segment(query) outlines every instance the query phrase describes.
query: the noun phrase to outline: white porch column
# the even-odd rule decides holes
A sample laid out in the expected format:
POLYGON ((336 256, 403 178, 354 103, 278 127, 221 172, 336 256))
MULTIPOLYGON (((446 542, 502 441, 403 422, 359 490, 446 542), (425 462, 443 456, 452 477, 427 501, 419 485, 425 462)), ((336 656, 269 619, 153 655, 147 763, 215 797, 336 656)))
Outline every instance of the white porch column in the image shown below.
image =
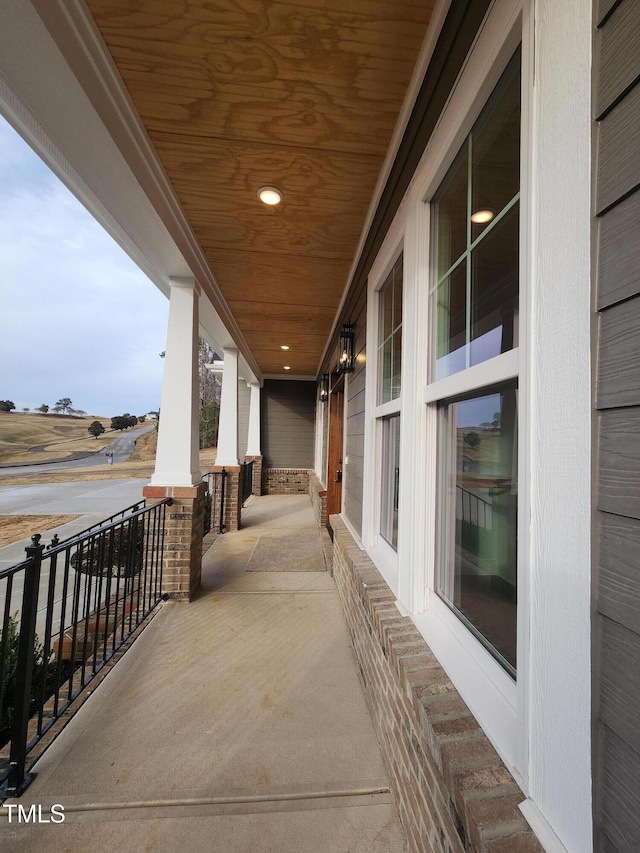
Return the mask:
POLYGON ((250 403, 249 414, 248 437, 247 443, 246 456, 261 456, 260 409, 260 386, 256 383, 248 383, 250 390, 250 403))
POLYGON ((155 470, 151 480, 151 485, 178 486, 193 486, 202 480, 199 463, 199 440, 198 369, 198 333, 199 329, 198 302, 200 290, 194 278, 171 278, 171 286, 167 341, 161 401, 161 408, 155 470))
POLYGON ((223 365, 217 451, 216 466, 239 466, 238 453, 238 350, 231 348, 223 348, 223 365))

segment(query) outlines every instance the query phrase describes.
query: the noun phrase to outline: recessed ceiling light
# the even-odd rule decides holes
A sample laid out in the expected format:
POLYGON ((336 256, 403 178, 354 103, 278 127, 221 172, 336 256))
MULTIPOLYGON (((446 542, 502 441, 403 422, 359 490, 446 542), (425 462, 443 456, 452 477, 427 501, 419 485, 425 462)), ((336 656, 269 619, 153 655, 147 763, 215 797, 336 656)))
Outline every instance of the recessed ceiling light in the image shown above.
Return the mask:
POLYGON ((479 209, 473 212, 470 217, 472 222, 476 224, 485 224, 489 222, 493 219, 495 215, 493 210, 486 208, 488 209, 479 209))
POLYGON ((281 191, 275 187, 271 186, 263 186, 258 191, 258 196, 263 203, 272 206, 279 204, 283 200, 283 195, 281 191))
POLYGON ((283 350, 287 351, 291 348, 287 345, 282 345, 279 347, 283 350))
POLYGON ((284 370, 289 370, 291 369, 290 366, 285 365, 284 368, 284 370))

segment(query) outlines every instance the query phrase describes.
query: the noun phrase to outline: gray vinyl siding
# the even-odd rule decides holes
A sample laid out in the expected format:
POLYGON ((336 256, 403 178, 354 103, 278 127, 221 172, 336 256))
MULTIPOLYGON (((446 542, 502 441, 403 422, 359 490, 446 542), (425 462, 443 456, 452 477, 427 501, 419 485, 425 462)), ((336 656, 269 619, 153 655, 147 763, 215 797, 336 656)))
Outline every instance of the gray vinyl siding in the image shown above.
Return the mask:
POLYGON ((348 376, 345 393, 346 404, 345 421, 345 453, 348 463, 344 468, 345 472, 344 483, 344 514, 356 531, 361 535, 362 531, 363 486, 364 466, 365 391, 366 371, 366 291, 364 286, 354 300, 351 317, 355 325, 355 342, 354 351, 356 355, 354 372, 348 376))
POLYGON ((250 398, 250 389, 244 379, 238 379, 238 452, 240 461, 244 461, 246 453, 248 437, 250 398))
POLYGON ((594 8, 598 28, 594 37, 596 144, 596 246, 597 370, 595 394, 595 430, 597 438, 594 545, 594 581, 595 599, 593 636, 594 706, 594 806, 595 850, 599 853, 634 853, 640 849, 640 559, 640 323, 640 49, 640 4, 635 0, 600 0, 594 8))
POLYGON ((312 381, 265 380, 261 395, 261 434, 263 461, 264 467, 305 468, 314 468, 314 443, 316 384, 312 381))

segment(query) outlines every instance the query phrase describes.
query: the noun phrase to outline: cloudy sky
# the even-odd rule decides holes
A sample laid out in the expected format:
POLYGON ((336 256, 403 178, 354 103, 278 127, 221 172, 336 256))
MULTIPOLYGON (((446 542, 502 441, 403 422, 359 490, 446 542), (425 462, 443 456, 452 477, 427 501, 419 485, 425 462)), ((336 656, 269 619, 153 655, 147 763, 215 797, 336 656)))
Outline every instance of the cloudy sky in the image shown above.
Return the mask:
POLYGON ((168 301, 152 284, 4 120, 0 116, 0 399, 11 399, 19 410, 47 404, 52 407, 60 397, 70 397, 75 408, 108 417, 126 412, 140 414, 159 408, 163 361, 158 354, 165 349, 168 301))

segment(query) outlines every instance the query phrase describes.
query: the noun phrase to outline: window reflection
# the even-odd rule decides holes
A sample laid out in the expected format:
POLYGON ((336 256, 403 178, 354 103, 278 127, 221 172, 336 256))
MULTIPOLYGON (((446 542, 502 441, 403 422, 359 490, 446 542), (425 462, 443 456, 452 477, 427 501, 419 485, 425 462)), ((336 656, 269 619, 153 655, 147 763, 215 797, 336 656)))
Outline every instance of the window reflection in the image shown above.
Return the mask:
POLYGON ((515 673, 516 657, 517 543, 517 390, 514 382, 498 391, 443 405, 440 411, 441 424, 440 475, 444 503, 440 521, 441 575, 438 592, 511 672, 515 673))
POLYGON ((400 415, 395 415, 382 421, 382 456, 383 464, 381 488, 381 508, 380 531, 381 535, 393 548, 397 550, 398 534, 398 524, 400 457, 400 415))

